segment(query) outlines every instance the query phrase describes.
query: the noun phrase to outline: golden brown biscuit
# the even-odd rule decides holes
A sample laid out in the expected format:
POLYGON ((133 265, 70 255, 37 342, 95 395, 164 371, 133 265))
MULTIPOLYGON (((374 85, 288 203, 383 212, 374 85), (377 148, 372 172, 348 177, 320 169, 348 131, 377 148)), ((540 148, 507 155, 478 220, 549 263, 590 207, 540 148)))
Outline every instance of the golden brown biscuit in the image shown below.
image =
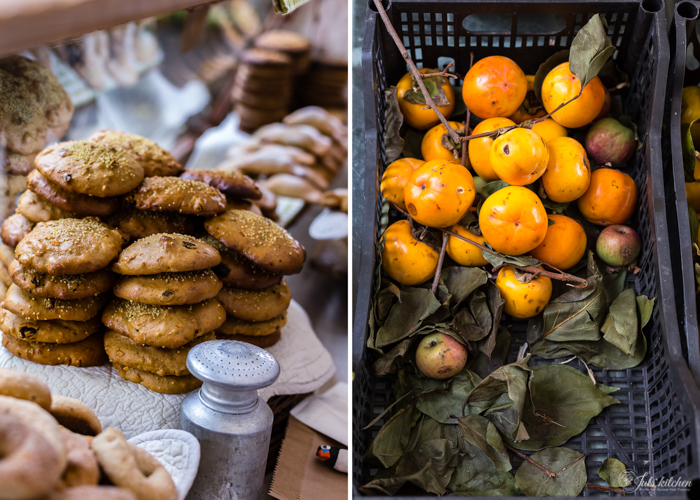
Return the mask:
POLYGON ((65 426, 61 428, 61 433, 66 444, 68 463, 62 477, 61 484, 61 488, 80 486, 85 485, 97 485, 100 477, 100 473, 98 464, 90 447, 90 443, 87 438, 79 433, 72 432, 65 426))
POLYGON ((36 271, 30 268, 22 266, 14 259, 8 269, 14 283, 24 290, 38 296, 68 300, 92 297, 109 291, 116 281, 117 277, 110 269, 103 269, 91 273, 70 275, 54 276, 36 271))
POLYGON ((212 218, 205 221, 205 228, 208 233, 228 247, 238 252, 259 266, 272 273, 295 274, 301 271, 305 258, 305 250, 288 232, 270 220, 249 211, 239 210, 230 210, 221 215, 212 218))
POLYGON ((283 52, 292 55, 293 57, 302 55, 308 52, 311 48, 311 43, 307 38, 300 34, 293 31, 285 30, 270 30, 263 33, 255 39, 254 43, 255 47, 267 50, 283 52))
POLYGON ((293 72, 291 66, 275 66, 269 67, 264 65, 246 64, 244 63, 239 66, 235 76, 235 84, 243 86, 249 86, 252 88, 262 88, 262 82, 267 82, 269 89, 279 90, 283 90, 292 84, 293 72))
POLYGON ((108 330, 105 335, 105 349, 111 362, 161 376, 181 376, 189 374, 186 364, 187 355, 190 349, 200 343, 216 339, 215 333, 211 332, 199 337, 177 349, 168 349, 157 347, 139 346, 126 336, 112 330, 108 330))
POLYGON ((258 206, 254 202, 244 199, 237 199, 228 197, 227 200, 226 210, 248 210, 253 212, 259 215, 262 215, 262 212, 258 206))
POLYGON ((47 142, 48 127, 43 110, 33 90, 24 80, 5 71, 0 68, 0 88, 2 92, 3 104, 0 108, 0 127, 3 131, 4 142, 3 146, 12 152, 27 155, 40 151, 47 142))
POLYGON ((263 66, 266 68, 276 68, 282 70, 291 66, 292 62, 291 58, 287 55, 277 51, 267 50, 256 48, 245 50, 242 57, 242 62, 251 67, 263 66))
POLYGON ((157 177, 145 178, 140 186, 126 197, 126 206, 144 210, 174 212, 193 215, 210 216, 223 212, 226 204, 225 196, 218 190, 202 182, 187 180, 176 177, 157 177))
POLYGON ((270 287, 280 282, 284 275, 277 273, 271 273, 260 267, 255 265, 254 263, 237 252, 229 249, 210 235, 206 234, 201 239, 219 251, 222 258, 222 263, 212 269, 217 275, 224 285, 239 288, 253 290, 258 290, 270 287))
POLYGON ((114 295, 120 298, 141 303, 155 305, 181 305, 198 303, 204 300, 216 297, 223 286, 214 272, 208 269, 207 270, 178 273, 163 273, 154 275, 129 277, 119 280, 114 288, 114 295))
POLYGON ((39 223, 15 248, 15 258, 21 266, 30 267, 39 272, 55 275, 91 273, 105 267, 119 255, 124 240, 120 233, 92 216, 82 219, 64 219, 39 223))
POLYGON ((7 287, 4 283, 0 283, 0 300, 4 300, 5 297, 7 292, 7 287))
POLYGON ((260 200, 256 200, 255 203, 261 210, 263 215, 276 221, 277 215, 276 211, 277 205, 277 196, 270 190, 263 186, 258 186, 263 196, 260 200))
POLYGON ((98 296, 79 299, 66 300, 36 296, 25 291, 13 283, 8 289, 2 308, 7 310, 17 315, 34 320, 52 320, 57 319, 69 321, 86 321, 98 315, 109 299, 109 294, 103 294, 98 296))
POLYGON ((37 170, 33 170, 27 177, 27 184, 29 189, 54 205, 66 210, 71 211, 82 216, 93 216, 106 217, 118 210, 121 205, 121 199, 116 197, 112 198, 103 198, 81 194, 69 191, 50 181, 42 175, 37 170))
POLYGON ((40 379, 32 375, 17 370, 5 369, 0 368, 0 395, 7 396, 34 402, 43 408, 48 411, 51 405, 51 395, 49 387, 40 379))
POLYGON ((149 139, 138 135, 110 130, 102 130, 93 134, 88 140, 125 150, 135 157, 142 167, 144 171, 145 177, 160 176, 171 176, 178 175, 183 169, 182 165, 168 152, 149 139))
POLYGON ((102 321, 107 327, 132 339, 136 344, 173 349, 179 348, 198 337, 215 330, 225 321, 226 315, 222 305, 212 298, 198 304, 177 306, 159 306, 143 304, 115 298, 107 307, 102 316, 102 321))
POLYGON ((86 321, 76 321, 54 320, 40 321, 24 318, 0 307, 0 329, 7 336, 12 336, 21 340, 46 343, 65 344, 78 342, 103 329, 99 316, 86 321))
POLYGON ((134 383, 137 383, 155 392, 167 394, 176 394, 189 392, 196 389, 202 385, 202 382, 191 375, 177 376, 160 376, 133 368, 127 367, 118 363, 114 363, 113 366, 121 377, 134 383))
MULTIPOLYGON (((0 283, 2 283, 5 287, 9 287, 12 283, 12 280, 7 267, 4 264, 0 263, 0 283)), ((5 292, 7 291, 6 289, 5 292)))
POLYGON ((155 234, 137 241, 130 245, 119 255, 119 259, 112 266, 113 270, 120 274, 136 276, 156 274, 166 272, 185 272, 206 269, 218 265, 221 261, 221 256, 217 250, 200 240, 191 236, 179 234, 155 234))
POLYGON ((154 234, 165 233, 191 234, 194 230, 194 222, 192 217, 172 212, 157 212, 141 210, 127 210, 116 213, 107 219, 107 223, 119 229, 130 236, 134 240, 140 239, 154 234))
POLYGON ((227 315, 247 321, 256 322, 266 321, 280 315, 288 309, 291 299, 291 292, 284 279, 281 283, 261 290, 247 290, 225 287, 218 293, 217 298, 225 308, 227 315))
POLYGON ((14 260, 14 249, 3 243, 0 247, 0 262, 9 268, 11 262, 14 260))
POLYGON ((34 224, 21 214, 16 213, 7 218, 2 224, 0 235, 3 243, 13 248, 33 229, 34 224))
POLYGON ((30 222, 45 222, 51 220, 57 220, 63 218, 77 218, 77 214, 63 209, 50 203, 32 191, 27 189, 19 198, 17 204, 17 213, 21 214, 27 218, 30 222))
POLYGON ((277 329, 276 331, 268 335, 260 336, 239 335, 237 334, 232 335, 217 333, 217 339, 222 340, 231 340, 244 342, 263 348, 269 347, 277 343, 281 338, 281 330, 277 329))
POLYGON ((113 197, 128 193, 137 187, 144 178, 144 170, 138 161, 130 154, 121 149, 90 141, 69 141, 55 144, 46 148, 37 155, 35 162, 37 170, 51 181, 65 189, 77 193, 99 197, 113 197))
POLYGON ((102 425, 92 409, 80 400, 60 395, 53 395, 52 399, 52 403, 49 411, 56 420, 67 429, 77 434, 88 436, 95 436, 102 432, 102 425))
POLYGON ((68 344, 62 344, 31 342, 18 339, 10 335, 2 335, 3 346, 15 356, 35 363, 49 365, 65 365, 81 367, 98 366, 103 364, 108 360, 104 349, 102 333, 97 333, 81 341, 68 344))
POLYGON ((261 322, 251 322, 242 320, 232 317, 227 317, 225 322, 216 330, 217 338, 220 338, 218 334, 233 335, 262 336, 272 335, 277 330, 286 325, 287 319, 287 314, 285 312, 280 315, 270 320, 261 322))
POLYGON ((183 172, 179 177, 183 179, 198 181, 202 182, 217 189, 223 193, 237 198, 254 199, 260 199, 262 195, 255 183, 251 178, 238 171, 206 170, 193 169, 183 172))
POLYGON ((23 175, 25 176, 34 169, 34 161, 37 153, 33 153, 28 155, 24 155, 7 151, 0 164, 5 172, 15 175, 23 175))

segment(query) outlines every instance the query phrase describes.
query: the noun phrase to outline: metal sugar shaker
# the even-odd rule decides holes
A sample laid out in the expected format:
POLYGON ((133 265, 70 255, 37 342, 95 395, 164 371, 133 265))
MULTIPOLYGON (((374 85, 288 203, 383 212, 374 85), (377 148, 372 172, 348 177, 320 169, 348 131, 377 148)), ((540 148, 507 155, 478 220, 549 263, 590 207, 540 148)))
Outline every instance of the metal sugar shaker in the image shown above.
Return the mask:
POLYGON ((201 457, 198 473, 187 500, 257 500, 261 499, 273 420, 273 413, 267 403, 258 397, 257 390, 271 385, 279 376, 280 368, 276 359, 263 349, 243 342, 224 340, 203 342, 192 348, 187 357, 187 367, 191 374, 203 382, 203 386, 184 400, 181 409, 181 423, 182 429, 193 434, 201 444, 201 457))

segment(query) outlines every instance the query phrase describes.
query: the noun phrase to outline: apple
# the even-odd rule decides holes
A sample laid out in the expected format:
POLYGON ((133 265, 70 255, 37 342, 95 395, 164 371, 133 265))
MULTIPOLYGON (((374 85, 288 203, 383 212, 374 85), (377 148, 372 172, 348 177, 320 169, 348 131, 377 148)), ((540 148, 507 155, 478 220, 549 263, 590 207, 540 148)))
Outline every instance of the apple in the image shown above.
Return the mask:
POLYGON ((636 143, 635 134, 633 130, 623 125, 618 121, 612 118, 604 118, 594 123, 585 136, 585 149, 598 165, 604 165, 609 163, 614 169, 625 165, 633 156, 636 150, 636 143))
POLYGON ((446 334, 437 332, 425 336, 421 341, 418 346, 416 354, 416 363, 419 370, 427 377, 435 379, 447 379, 459 373, 465 366, 467 359, 467 348, 452 337, 446 334))
POLYGON ((636 260, 641 250, 641 239, 635 230, 627 226, 621 225, 611 225, 602 230, 596 242, 596 252, 602 261, 611 266, 619 267, 628 265, 636 260))
POLYGON ((607 89, 608 88, 604 88, 605 93, 604 102, 600 112, 594 120, 597 121, 607 117, 611 107, 611 95, 607 89))

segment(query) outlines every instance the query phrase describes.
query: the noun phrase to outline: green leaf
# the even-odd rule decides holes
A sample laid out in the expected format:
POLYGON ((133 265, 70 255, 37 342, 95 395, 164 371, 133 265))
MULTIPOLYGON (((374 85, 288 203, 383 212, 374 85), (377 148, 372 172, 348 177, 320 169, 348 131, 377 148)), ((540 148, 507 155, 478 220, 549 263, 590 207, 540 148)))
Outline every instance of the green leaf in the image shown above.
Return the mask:
POLYGON ((592 418, 596 417, 604 408, 620 402, 599 389, 588 376, 573 368, 565 365, 554 364, 533 366, 528 385, 530 396, 525 402, 522 421, 530 438, 519 443, 504 437, 511 446, 525 450, 536 450, 548 447, 556 447, 565 443, 572 437, 584 431, 592 418))
POLYGON ((501 180, 496 180, 498 181, 493 181, 486 184, 482 189, 482 193, 485 199, 491 195, 499 190, 504 188, 510 186, 509 184, 501 180))
POLYGON ((381 348, 402 340, 416 331, 424 320, 436 311, 441 305, 430 289, 406 287, 401 292, 401 302, 394 303, 385 322, 377 332, 376 337, 376 347, 381 348))
POLYGON ((459 306, 478 288, 487 283, 488 279, 488 273, 482 269, 477 267, 473 267, 451 266, 442 270, 441 275, 441 279, 444 284, 451 295, 450 303, 453 311, 459 306))
POLYGON ((497 470, 506 472, 512 469, 510 459, 500 435, 493 424, 486 418, 477 414, 471 414, 457 419, 462 435, 469 443, 478 448, 486 455, 493 464, 497 470))
POLYGON ((582 90, 590 81, 594 79, 613 54, 615 49, 607 34, 607 23, 599 14, 595 14, 579 31, 572 42, 569 58, 570 70, 580 81, 582 90))
POLYGON ((508 497, 521 495, 515 486, 514 477, 511 473, 498 470, 487 456, 474 447, 474 452, 473 456, 463 458, 461 464, 452 472, 449 488, 453 493, 462 496, 479 496, 508 497))
POLYGON ((402 155, 406 158, 413 158, 423 160, 422 151, 421 147, 423 138, 425 135, 426 131, 419 131, 412 128, 408 128, 405 133, 403 139, 403 146, 402 155))
MULTIPOLYGON (((448 106, 450 103, 442 87, 446 82, 446 78, 442 76, 433 76, 431 77, 423 78, 423 82, 431 98, 436 106, 448 106)), ((415 104, 426 104, 426 99, 416 82, 412 80, 413 84, 413 88, 405 92, 402 98, 407 102, 415 104)), ((429 70, 429 72, 440 72, 436 69, 434 70, 429 70)))
MULTIPOLYGON (((472 390, 481 382, 481 378, 476 374, 464 368, 459 374, 449 379, 447 389, 438 388, 424 392, 418 399, 417 408, 422 412, 438 422, 445 424, 456 424, 455 419, 450 415, 461 416, 464 402, 472 390)), ((468 407, 466 411, 471 411, 468 407)))
POLYGON ((377 377, 383 377, 389 374, 394 373, 399 369, 402 359, 411 348, 417 338, 413 337, 402 341, 392 348, 387 354, 376 360, 373 364, 373 371, 377 377))
POLYGON ((632 355, 635 351, 637 336, 639 329, 635 294, 632 289, 625 289, 614 301, 610 307, 609 312, 601 329, 604 335, 604 339, 628 355, 632 355))
POLYGON ((385 90, 385 99, 386 103, 385 116, 384 141, 387 162, 390 163, 399 158, 403 149, 404 141, 400 135, 400 130, 403 123, 403 115, 399 107, 398 89, 394 85, 385 90))
POLYGON ((624 488, 631 485, 632 483, 629 478, 625 464, 619 460, 614 458, 607 458, 602 464, 601 468, 598 470, 598 474, 609 486, 617 488, 624 488))
POLYGON ((401 300, 401 292, 397 285, 388 280, 382 280, 382 287, 379 292, 376 293, 375 302, 374 314, 378 325, 382 325, 385 321, 391 309, 396 302, 401 300))
POLYGON ((557 66, 569 60, 569 50, 563 50, 558 52, 557 52, 551 56, 543 63, 539 67, 535 75, 534 82, 534 91, 537 98, 542 103, 541 88, 544 80, 548 73, 557 66))
POLYGON ((695 182, 694 171, 695 173, 695 148, 691 133, 691 126, 697 122, 695 119, 693 122, 681 125, 682 151, 683 162, 685 182, 695 182))
POLYGON ((622 269, 621 271, 611 274, 606 274, 603 278, 603 287, 605 292, 606 304, 611 305, 616 298, 623 292, 625 286, 627 273, 626 269, 622 269))
POLYGON ((605 87, 609 89, 614 87, 621 83, 629 83, 629 77, 627 73, 621 70, 613 59, 609 59, 599 72, 598 75, 605 87))
POLYGON ((395 464, 403 455, 409 442, 413 420, 413 405, 410 405, 395 412, 393 416, 383 425, 365 453, 364 459, 374 463, 379 463, 385 467, 389 467, 395 464))
POLYGON ((650 299, 645 296, 637 296, 636 299, 640 318, 639 319, 640 330, 645 327, 649 320, 650 320, 655 302, 655 298, 650 299))
MULTIPOLYGON (((499 290, 493 281, 489 281, 486 288, 487 303, 491 314, 491 330, 486 338, 478 344, 479 351, 487 355, 491 359, 492 353, 496 347, 498 340, 498 330, 505 302, 501 295, 499 290)), ((506 332, 509 339, 511 335, 506 332)))
MULTIPOLYGON (((482 254, 484 257, 492 266, 496 267, 505 264, 520 266, 540 266, 541 262, 534 258, 528 255, 512 256, 501 254, 495 255, 489 252, 482 250, 482 254)), ((486 244, 487 247, 491 248, 490 245, 486 244)))
POLYGON ((550 210, 556 214, 563 214, 567 210, 569 206, 569 202, 563 203, 555 202, 549 198, 541 200, 545 208, 550 210))
POLYGON ((576 496, 581 493, 585 485, 587 478, 585 462, 585 455, 567 448, 550 448, 537 452, 529 457, 534 461, 556 475, 550 478, 545 472, 526 461, 521 465, 515 475, 515 486, 527 496, 576 496))

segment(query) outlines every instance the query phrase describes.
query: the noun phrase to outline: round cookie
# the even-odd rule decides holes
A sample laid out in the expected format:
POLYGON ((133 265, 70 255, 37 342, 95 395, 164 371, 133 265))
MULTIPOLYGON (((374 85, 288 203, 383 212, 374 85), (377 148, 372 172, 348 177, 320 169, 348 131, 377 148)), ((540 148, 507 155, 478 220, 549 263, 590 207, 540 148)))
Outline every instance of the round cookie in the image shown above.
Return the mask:
POLYGON ((0 262, 6 266, 9 267, 11 263, 14 259, 14 249, 3 243, 0 247, 0 262))
POLYGON ((135 157, 142 167, 144 171, 145 177, 160 176, 170 176, 177 175, 184 170, 182 165, 168 152, 149 139, 138 135, 122 132, 110 130, 102 130, 95 133, 87 139, 93 141, 113 147, 122 149, 135 157))
POLYGON ((47 141, 48 126, 41 106, 32 88, 22 79, 0 68, 0 87, 2 94, 3 104, 0 108, 0 130, 3 130, 3 146, 9 151, 23 155, 28 155, 39 152, 43 148, 47 141))
POLYGON ((13 283, 8 289, 2 307, 11 312, 24 318, 28 318, 39 321, 47 320, 86 321, 98 315, 107 302, 108 294, 80 299, 66 300, 36 296, 25 291, 13 283))
POLYGON ((108 361, 104 349, 102 333, 98 333, 78 342, 67 344, 60 344, 33 342, 21 340, 9 335, 2 335, 2 345, 15 356, 38 364, 51 365, 66 365, 80 367, 99 366, 108 361))
POLYGON ((218 190, 202 182, 187 180, 176 177, 157 177, 145 178, 139 187, 127 196, 126 201, 127 206, 143 210, 174 212, 193 215, 210 216, 223 212, 226 204, 225 196, 218 190))
POLYGON ((27 176, 27 184, 28 188, 52 204, 65 210, 73 212, 81 216, 91 216, 106 217, 118 210, 121 205, 121 199, 116 197, 108 198, 103 198, 76 193, 65 189, 50 181, 35 169, 27 176))
POLYGON ((17 260, 13 260, 8 269, 14 284, 33 295, 67 300, 91 297, 107 292, 112 288, 117 278, 115 274, 108 269, 102 269, 91 273, 70 275, 54 276, 44 273, 40 273, 30 268, 20 265, 17 260))
POLYGON ((311 48, 311 43, 307 38, 300 34, 289 30, 269 30, 256 37, 254 43, 256 48, 282 52, 296 56, 300 56, 308 52, 311 48))
POLYGON ((227 198, 226 210, 248 210, 253 212, 259 215, 262 215, 262 212, 258 206, 253 202, 246 199, 227 198))
POLYGON ((229 340, 245 342, 262 348, 267 348, 277 343, 281 338, 281 330, 277 329, 275 332, 269 335, 261 336, 237 335, 230 335, 217 333, 217 338, 221 340, 229 340))
POLYGON ((14 248, 27 234, 32 231, 34 224, 21 214, 16 213, 7 218, 2 224, 0 232, 0 236, 4 244, 14 248))
POLYGON ((25 176, 35 168, 34 163, 36 153, 24 155, 7 151, 1 166, 4 172, 15 175, 23 175, 25 176))
POLYGON ((154 305, 174 305, 195 304, 207 299, 216 297, 223 286, 213 271, 206 269, 206 270, 181 273, 163 273, 154 275, 129 277, 119 280, 113 290, 115 296, 127 300, 154 305))
POLYGON ((72 321, 58 320, 38 321, 24 318, 0 307, 0 330, 7 336, 12 336, 21 340, 35 342, 61 344, 67 344, 81 341, 102 329, 102 325, 99 316, 87 321, 72 321))
POLYGON ((291 292, 284 279, 281 283, 262 290, 245 290, 227 287, 223 288, 216 297, 225 308, 227 315, 247 321, 258 322, 270 320, 283 313, 288 309, 291 299, 291 292))
POLYGON ((294 274, 301 272, 305 258, 305 250, 288 232, 270 220, 246 210, 231 210, 205 221, 205 228, 209 234, 220 241, 226 246, 238 252, 259 266, 273 273, 294 274))
POLYGON ((89 436, 96 436, 102 432, 102 425, 92 409, 80 400, 60 395, 53 395, 51 407, 49 411, 56 420, 67 429, 77 434, 89 436))
POLYGON ((0 395, 8 396, 33 402, 37 404, 48 411, 51 405, 52 398, 49 387, 40 379, 32 375, 16 370, 6 369, 0 368, 0 395))
POLYGON ((144 169, 132 155, 118 148, 90 141, 69 141, 55 144, 46 148, 36 156, 35 165, 38 171, 51 181, 67 190, 86 195, 101 197, 112 197, 125 194, 136 188, 144 178, 144 169))
POLYGON ((175 349, 179 348, 198 337, 215 330, 225 321, 226 315, 223 306, 216 300, 210 299, 198 304, 177 306, 160 306, 150 305, 119 299, 115 299, 108 305, 103 314, 102 321, 109 328, 127 336, 137 344, 142 345, 175 349))
POLYGON ((211 332, 199 337, 177 349, 166 349, 158 347, 139 346, 130 339, 112 330, 107 330, 104 339, 106 352, 111 362, 161 376, 181 376, 190 374, 185 364, 190 349, 200 343, 216 339, 215 333, 211 332))
POLYGON ((119 232, 112 229, 97 218, 89 217, 82 219, 64 219, 39 223, 15 248, 15 259, 23 266, 30 267, 39 272, 55 275, 91 273, 105 267, 119 255, 124 240, 119 232))
POLYGON ((112 269, 119 274, 136 276, 156 274, 166 272, 183 272, 200 270, 210 268, 217 265, 221 262, 221 256, 217 250, 200 240, 191 236, 179 234, 156 234, 136 241, 121 252, 117 261, 113 264, 112 269))
POLYGON ((280 282, 284 275, 277 273, 271 273, 260 267, 255 265, 253 262, 234 251, 227 248, 219 241, 208 234, 201 239, 209 244, 220 252, 222 259, 222 263, 212 269, 217 275, 224 285, 239 288, 253 290, 258 290, 270 287, 280 282))
POLYGON ((17 204, 17 213, 22 214, 30 221, 35 223, 40 222, 45 222, 51 220, 57 220, 63 218, 76 218, 77 214, 63 209, 50 203, 32 191, 27 189, 19 198, 17 204))
POLYGON ((221 192, 237 198, 254 199, 260 199, 262 194, 252 179, 239 171, 233 171, 229 172, 221 170, 204 170, 194 169, 183 172, 179 177, 183 179, 198 181, 202 182, 217 189, 221 192))
POLYGON ((202 386, 202 382, 191 375, 177 376, 160 376, 116 363, 113 366, 121 377, 131 382, 139 384, 155 392, 167 394, 177 394, 189 392, 202 386))
POLYGON ((215 330, 219 339, 219 334, 230 335, 263 336, 272 335, 276 330, 281 329, 286 323, 287 319, 286 312, 270 320, 261 322, 250 322, 231 317, 227 317, 225 322, 215 330))
POLYGON ((154 234, 165 233, 191 234, 194 230, 194 222, 190 216, 180 214, 171 212, 157 212, 141 210, 128 210, 118 212, 107 219, 107 223, 127 234, 134 240, 140 239, 154 234))

